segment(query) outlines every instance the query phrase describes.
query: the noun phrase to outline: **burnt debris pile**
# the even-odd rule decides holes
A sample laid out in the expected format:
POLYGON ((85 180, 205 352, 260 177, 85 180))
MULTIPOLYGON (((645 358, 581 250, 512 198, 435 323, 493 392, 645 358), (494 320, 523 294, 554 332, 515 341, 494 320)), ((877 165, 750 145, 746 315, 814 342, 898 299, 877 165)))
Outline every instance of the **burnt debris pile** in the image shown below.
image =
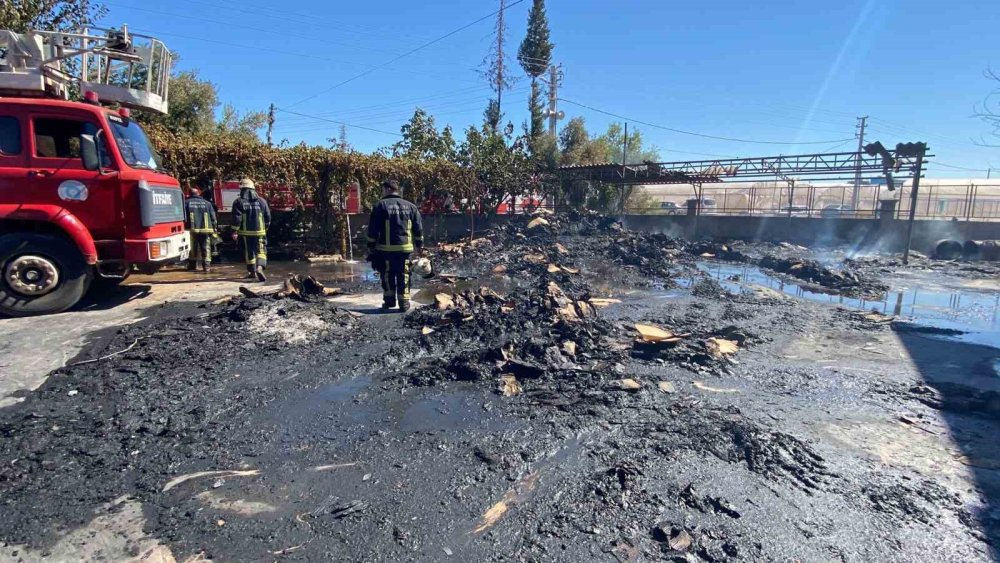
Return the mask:
POLYGON ((508 393, 519 392, 521 383, 528 380, 565 377, 581 373, 602 373, 611 371, 610 365, 624 357, 616 326, 600 317, 587 289, 571 283, 565 290, 554 280, 542 278, 536 285, 518 290, 509 296, 503 296, 486 287, 451 294, 441 293, 435 296, 435 304, 409 316, 406 324, 420 330, 433 359, 416 366, 410 376, 412 383, 431 384, 438 380, 496 381, 508 393))
POLYGON ((858 273, 849 269, 834 271, 813 260, 797 258, 786 258, 770 255, 766 255, 757 262, 758 266, 802 280, 808 283, 848 295, 877 295, 885 292, 888 288, 885 284, 866 278, 858 273))

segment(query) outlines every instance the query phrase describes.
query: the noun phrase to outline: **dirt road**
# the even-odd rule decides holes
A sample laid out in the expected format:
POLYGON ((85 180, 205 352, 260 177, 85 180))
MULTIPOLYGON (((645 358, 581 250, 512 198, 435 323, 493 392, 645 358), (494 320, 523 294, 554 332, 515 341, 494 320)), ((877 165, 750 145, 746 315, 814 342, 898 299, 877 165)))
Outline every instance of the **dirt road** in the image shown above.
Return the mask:
MULTIPOLYGON (((629 233, 595 218, 551 218, 548 226, 511 225, 480 243, 441 248, 435 260, 450 277, 421 283, 423 308, 406 315, 376 313, 374 293, 341 297, 336 302, 247 297, 213 305, 177 304, 143 311, 148 319, 96 337, 79 358, 110 358, 61 369, 20 403, 0 410, 0 442, 1 556, 11 559, 142 556, 197 560, 662 560, 991 560, 1000 534, 997 363, 995 294, 974 288, 957 300, 900 281, 938 275, 878 262, 855 267, 800 248, 692 245, 660 236, 629 233), (112 540, 87 532, 110 527, 112 540), (777 272, 758 267, 768 255, 777 272)), ((364 280, 351 289, 374 289, 364 280)))

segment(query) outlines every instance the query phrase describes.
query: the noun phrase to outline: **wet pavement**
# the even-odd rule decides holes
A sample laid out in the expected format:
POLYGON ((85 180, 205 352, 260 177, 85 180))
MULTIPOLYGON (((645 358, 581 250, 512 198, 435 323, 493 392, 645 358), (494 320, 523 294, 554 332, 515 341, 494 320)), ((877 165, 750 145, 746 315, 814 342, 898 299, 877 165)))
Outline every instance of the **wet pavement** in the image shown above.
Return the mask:
MULTIPOLYGON (((885 297, 844 297, 748 264, 704 260, 705 247, 622 231, 605 222, 565 223, 555 228, 532 232, 519 224, 497 233, 481 251, 435 257, 444 272, 477 276, 472 280, 442 278, 417 282, 425 308, 406 314, 374 314, 379 296, 364 266, 290 264, 284 273, 305 273, 354 292, 328 301, 246 297, 208 305, 182 301, 141 311, 148 320, 93 334, 77 360, 108 358, 60 369, 20 404, 0 410, 0 511, 0 559, 121 559, 167 553, 178 560, 391 560, 532 561, 993 560, 1000 531, 1000 380, 997 376, 996 295, 988 278, 893 267, 873 281, 860 269, 845 278, 812 268, 822 279, 856 288, 888 287, 885 297), (110 525, 122 540, 95 545, 84 538, 110 525), (660 341, 638 336, 637 323, 670 333, 660 341), (447 293, 455 305, 439 310, 435 294, 447 293)), ((184 296, 206 294, 183 283, 192 273, 172 272, 159 279, 165 287, 189 287, 184 296)), ((777 252, 771 247, 742 247, 730 257, 777 252)), ((238 269, 217 273, 234 294, 238 269)))

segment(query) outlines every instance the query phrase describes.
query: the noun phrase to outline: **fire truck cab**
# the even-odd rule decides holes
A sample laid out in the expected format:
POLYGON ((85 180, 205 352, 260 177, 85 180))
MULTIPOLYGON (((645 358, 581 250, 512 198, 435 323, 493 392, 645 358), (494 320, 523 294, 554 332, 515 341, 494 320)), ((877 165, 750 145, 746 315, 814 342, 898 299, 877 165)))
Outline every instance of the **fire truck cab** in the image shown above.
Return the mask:
POLYGON ((21 35, 0 31, 0 47, 6 47, 6 56, 0 60, 0 313, 17 316, 59 312, 71 307, 82 297, 95 277, 122 281, 132 270, 151 274, 168 262, 187 259, 190 243, 184 227, 184 200, 178 181, 166 173, 140 125, 130 117, 130 107, 166 112, 166 80, 159 70, 169 66, 169 54, 161 44, 137 48, 126 30, 106 30, 99 36, 86 30, 73 34, 34 32, 21 35), (74 81, 84 93, 85 102, 68 101, 68 86, 75 79, 63 73, 62 61, 73 56, 82 56, 81 74, 74 81), (97 92, 121 107, 113 110, 102 106, 97 92))

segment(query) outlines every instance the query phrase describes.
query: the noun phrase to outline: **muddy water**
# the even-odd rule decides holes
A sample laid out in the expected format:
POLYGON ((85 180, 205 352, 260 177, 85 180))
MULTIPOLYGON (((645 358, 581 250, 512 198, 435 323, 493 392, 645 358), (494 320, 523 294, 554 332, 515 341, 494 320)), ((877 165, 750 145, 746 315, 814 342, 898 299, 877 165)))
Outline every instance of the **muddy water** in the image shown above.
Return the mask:
POLYGON ((891 287, 884 296, 874 299, 849 297, 816 292, 767 274, 759 268, 747 265, 701 262, 697 267, 731 291, 751 290, 753 286, 765 287, 794 297, 868 311, 875 310, 883 314, 899 316, 921 326, 959 331, 964 334, 952 335, 966 342, 1000 347, 1000 291, 988 287, 984 288, 970 287, 961 280, 953 279, 936 272, 910 272, 884 281, 891 287))

